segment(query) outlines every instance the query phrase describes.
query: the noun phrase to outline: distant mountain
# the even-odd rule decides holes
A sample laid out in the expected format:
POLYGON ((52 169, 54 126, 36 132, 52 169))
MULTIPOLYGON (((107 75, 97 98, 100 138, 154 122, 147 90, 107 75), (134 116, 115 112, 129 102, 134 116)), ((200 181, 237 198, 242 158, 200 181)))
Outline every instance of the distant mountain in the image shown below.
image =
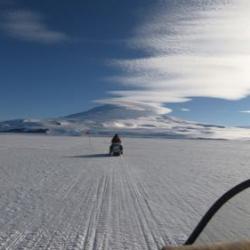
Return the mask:
POLYGON ((59 117, 50 119, 44 119, 40 120, 34 119, 22 119, 0 122, 0 132, 21 133, 39 133, 55 135, 73 135, 78 136, 87 134, 100 135, 111 135, 117 132, 123 135, 149 137, 176 138, 209 139, 250 139, 250 129, 219 126, 214 125, 197 123, 183 120, 166 115, 160 115, 148 110, 136 110, 121 106, 109 105, 103 105, 84 112, 74 114, 63 117, 59 117))
POLYGON ((74 114, 64 117, 65 119, 75 121, 73 120, 80 121, 87 121, 87 120, 103 122, 108 120, 127 119, 135 119, 142 116, 147 116, 155 114, 151 111, 139 110, 130 109, 126 107, 111 105, 103 105, 94 108, 88 111, 74 114))

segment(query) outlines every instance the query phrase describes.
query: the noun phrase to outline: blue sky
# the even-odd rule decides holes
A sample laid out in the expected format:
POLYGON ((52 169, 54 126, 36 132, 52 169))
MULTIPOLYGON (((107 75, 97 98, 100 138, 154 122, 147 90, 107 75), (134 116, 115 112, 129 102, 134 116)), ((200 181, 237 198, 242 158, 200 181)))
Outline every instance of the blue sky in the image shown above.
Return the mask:
POLYGON ((86 110, 100 103, 121 104, 125 106, 152 109, 159 113, 165 112, 178 117, 201 122, 230 125, 250 125, 250 74, 248 70, 250 59, 250 33, 247 29, 250 19, 248 14, 250 6, 246 0, 231 1, 217 0, 212 1, 192 0, 188 1, 178 0, 172 1, 168 0, 88 1, 66 1, 0 0, 0 82, 1 86, 0 97, 0 120, 28 117, 38 118, 59 116, 86 110))

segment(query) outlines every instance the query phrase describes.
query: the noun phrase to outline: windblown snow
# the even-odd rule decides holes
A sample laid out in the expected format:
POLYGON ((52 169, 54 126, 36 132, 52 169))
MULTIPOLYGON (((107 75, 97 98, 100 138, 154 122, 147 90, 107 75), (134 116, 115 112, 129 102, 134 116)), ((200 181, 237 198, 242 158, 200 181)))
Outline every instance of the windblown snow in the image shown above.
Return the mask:
POLYGON ((53 135, 70 135, 79 136, 88 133, 99 135, 110 135, 114 133, 114 131, 124 135, 144 137, 178 138, 207 139, 250 139, 250 129, 246 128, 228 127, 197 123, 183 120, 162 114, 157 114, 150 110, 134 110, 127 107, 108 105, 103 105, 85 112, 75 114, 63 117, 39 120, 37 119, 22 119, 0 122, 0 132, 39 133, 53 135))
MULTIPOLYGON (((123 141, 125 153, 123 157, 110 157, 106 156, 110 139, 94 137, 69 137, 29 135, 13 135, 1 134, 0 140, 0 249, 61 249, 108 250, 127 249, 132 250, 159 249, 166 244, 178 242, 189 235, 204 213, 219 196, 228 189, 249 177, 250 146, 248 142, 230 141, 180 140, 140 139, 125 138, 123 141)), ((250 221, 248 217, 239 222, 238 214, 243 214, 239 203, 227 219, 234 227, 230 227, 230 235, 235 235, 240 226, 250 221)), ((220 230, 215 232, 218 238, 225 237, 222 223, 220 223, 220 230)), ((244 232, 240 235, 245 238, 244 232)), ((249 233, 248 229, 245 234, 249 233)))

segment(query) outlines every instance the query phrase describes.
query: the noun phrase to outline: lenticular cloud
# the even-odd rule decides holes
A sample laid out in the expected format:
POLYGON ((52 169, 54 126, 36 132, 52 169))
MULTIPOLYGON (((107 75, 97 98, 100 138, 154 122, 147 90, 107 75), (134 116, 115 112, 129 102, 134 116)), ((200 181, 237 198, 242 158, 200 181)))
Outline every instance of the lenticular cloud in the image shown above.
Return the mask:
POLYGON ((220 98, 230 100, 237 100, 245 97, 250 94, 250 29, 250 4, 248 0, 186 1, 176 1, 164 1, 150 13, 144 19, 135 30, 135 34, 128 44, 131 48, 144 51, 147 56, 133 59, 115 60, 111 63, 121 69, 121 75, 113 77, 114 81, 125 86, 125 90, 111 92, 115 97, 102 102, 136 105, 152 105, 155 109, 159 108, 160 112, 170 112, 169 108, 164 110, 163 103, 185 102, 194 97, 201 97, 220 98))

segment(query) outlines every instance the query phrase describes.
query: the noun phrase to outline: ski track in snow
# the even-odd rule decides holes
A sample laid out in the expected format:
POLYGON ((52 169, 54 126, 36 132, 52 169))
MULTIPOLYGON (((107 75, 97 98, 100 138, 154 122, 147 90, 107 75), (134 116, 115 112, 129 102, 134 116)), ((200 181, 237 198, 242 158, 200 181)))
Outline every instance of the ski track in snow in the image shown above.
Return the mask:
POLYGON ((250 177, 250 168, 248 164, 250 159, 250 143, 246 142, 177 140, 143 139, 124 139, 124 145, 125 155, 121 157, 109 157, 104 154, 108 151, 109 138, 84 138, 58 137, 23 135, 0 135, 0 249, 60 249, 77 250, 84 249, 113 250, 124 249, 143 250, 159 249, 166 244, 174 244, 190 233, 204 213, 219 196, 229 188, 250 177))

